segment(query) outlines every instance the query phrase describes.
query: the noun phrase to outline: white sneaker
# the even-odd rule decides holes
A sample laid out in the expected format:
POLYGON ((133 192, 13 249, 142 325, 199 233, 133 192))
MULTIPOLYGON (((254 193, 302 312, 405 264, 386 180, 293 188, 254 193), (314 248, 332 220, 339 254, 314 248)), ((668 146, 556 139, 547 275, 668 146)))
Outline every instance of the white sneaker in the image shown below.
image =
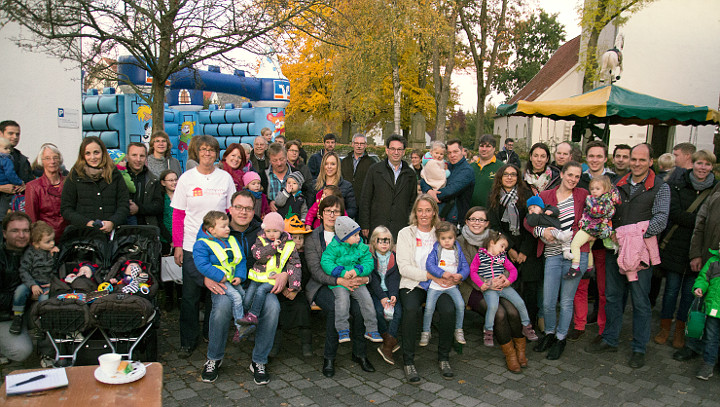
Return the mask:
POLYGON ((419 346, 423 347, 428 345, 431 337, 431 332, 427 331, 429 332, 421 332, 421 336, 419 344, 419 346))
POLYGON ((571 251, 568 247, 568 249, 563 249, 563 255, 564 259, 571 260, 573 259, 573 256, 571 251))
POLYGON ((458 328, 460 329, 455 329, 454 334, 455 339, 458 343, 462 344, 466 344, 466 341, 464 337, 464 332, 462 328, 458 328))

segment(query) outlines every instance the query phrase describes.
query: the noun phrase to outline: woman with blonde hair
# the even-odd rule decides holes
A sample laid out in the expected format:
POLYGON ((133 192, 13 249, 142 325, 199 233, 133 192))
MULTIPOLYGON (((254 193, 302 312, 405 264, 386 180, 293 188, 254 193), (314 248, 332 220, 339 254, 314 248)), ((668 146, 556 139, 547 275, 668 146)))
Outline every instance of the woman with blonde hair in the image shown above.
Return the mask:
POLYGON ((160 130, 153 133, 149 142, 149 147, 147 161, 148 170, 158 178, 164 170, 171 170, 178 174, 182 173, 180 162, 176 158, 171 155, 172 144, 167 133, 164 131, 160 130))
POLYGON ((78 157, 65 181, 62 191, 60 208, 62 216, 71 224, 78 226, 96 227, 106 233, 110 233, 115 227, 125 223, 129 214, 129 193, 121 174, 112 161, 104 144, 100 138, 93 136, 89 136, 84 138, 80 145, 78 157))
POLYGON ((340 172, 340 159, 337 153, 333 152, 326 153, 321 162, 320 171, 315 186, 315 190, 318 191, 316 195, 316 199, 321 199, 323 188, 327 185, 335 185, 341 190, 345 205, 345 209, 348 217, 356 218, 358 213, 358 209, 352 185, 349 181, 343 179, 340 172))

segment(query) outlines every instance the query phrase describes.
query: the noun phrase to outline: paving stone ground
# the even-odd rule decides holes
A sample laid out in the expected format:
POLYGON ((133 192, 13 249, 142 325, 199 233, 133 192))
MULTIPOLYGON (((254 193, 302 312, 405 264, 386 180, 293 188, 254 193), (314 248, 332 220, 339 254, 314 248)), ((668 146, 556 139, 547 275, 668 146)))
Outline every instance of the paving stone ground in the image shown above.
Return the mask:
MULTIPOLYGON (((351 345, 341 345, 336 362, 336 376, 326 379, 321 373, 324 324, 320 313, 312 315, 315 329, 313 357, 303 358, 299 351, 299 342, 293 331, 284 334, 280 354, 268 364, 272 382, 265 386, 256 386, 248 369, 253 342, 252 337, 236 345, 229 340, 225 359, 215 383, 202 383, 200 377, 207 347, 203 342, 190 358, 182 359, 177 356, 179 345, 177 311, 164 313, 160 332, 160 361, 164 366, 163 402, 165 406, 408 406, 530 406, 534 407, 563 405, 584 406, 720 406, 720 373, 705 382, 694 378, 701 359, 683 363, 672 360, 673 347, 649 343, 645 367, 635 370, 627 366, 630 350, 630 307, 627 309, 619 353, 591 355, 582 350, 597 333, 597 325, 589 326, 586 334, 579 342, 569 343, 560 360, 550 361, 528 348, 529 367, 520 374, 512 374, 506 370, 500 347, 488 348, 482 345, 481 318, 473 312, 466 312, 465 327, 467 343, 458 354, 456 349, 451 355, 451 364, 456 374, 454 380, 444 380, 438 371, 436 358, 437 342, 434 338, 426 348, 417 348, 416 365, 423 380, 417 385, 406 384, 400 365, 391 366, 382 360, 376 350, 377 345, 368 342, 368 356, 378 371, 368 374, 350 360, 351 345)), ((18 368, 37 367, 37 357, 21 365, 13 364, 3 366, 3 374, 18 368)), ((655 311, 653 325, 653 335, 658 325, 655 311)))

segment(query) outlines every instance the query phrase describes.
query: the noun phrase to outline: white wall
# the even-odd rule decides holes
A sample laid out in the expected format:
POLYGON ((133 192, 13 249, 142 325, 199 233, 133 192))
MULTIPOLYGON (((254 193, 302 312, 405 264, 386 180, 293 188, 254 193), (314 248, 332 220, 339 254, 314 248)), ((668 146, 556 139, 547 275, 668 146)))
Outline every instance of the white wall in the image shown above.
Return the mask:
POLYGON ((17 24, 9 24, 0 29, 0 71, 3 77, 0 83, 0 121, 11 119, 19 123, 21 127, 21 139, 18 147, 32 162, 37 155, 39 148, 43 143, 52 142, 58 146, 64 157, 66 166, 70 167, 75 161, 81 138, 81 73, 80 68, 44 54, 28 52, 17 47, 12 40, 20 32, 17 24), (59 128, 58 123, 58 108, 73 109, 78 113, 78 128, 59 128))

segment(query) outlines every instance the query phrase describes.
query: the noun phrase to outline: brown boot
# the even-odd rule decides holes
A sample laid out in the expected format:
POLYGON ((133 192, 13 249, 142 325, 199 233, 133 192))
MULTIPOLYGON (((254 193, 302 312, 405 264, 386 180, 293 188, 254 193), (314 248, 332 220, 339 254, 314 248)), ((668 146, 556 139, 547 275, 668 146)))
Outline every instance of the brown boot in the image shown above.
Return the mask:
POLYGON ((674 336, 672 346, 676 349, 682 349, 685 345, 685 322, 679 321, 676 320, 674 336))
POLYGON ((505 356, 506 360, 507 369, 513 373, 521 373, 521 368, 519 364, 515 347, 512 341, 511 341, 501 346, 501 348, 505 356))
POLYGON ((518 361, 520 366, 524 368, 528 366, 528 360, 526 356, 526 338, 522 337, 523 338, 513 338, 513 341, 517 356, 518 361))
POLYGON ((545 328, 545 322, 544 317, 539 317, 537 323, 538 332, 544 332, 545 328))
POLYGON ((392 351, 393 347, 392 342, 393 339, 397 343, 397 339, 394 338, 387 333, 380 334, 383 338, 383 342, 381 346, 377 348, 379 353, 386 362, 392 365, 395 364, 392 351))
POLYGON ((654 337, 654 340, 657 344, 664 345, 667 341, 669 337, 671 327, 672 319, 661 319, 661 329, 659 333, 654 337))

